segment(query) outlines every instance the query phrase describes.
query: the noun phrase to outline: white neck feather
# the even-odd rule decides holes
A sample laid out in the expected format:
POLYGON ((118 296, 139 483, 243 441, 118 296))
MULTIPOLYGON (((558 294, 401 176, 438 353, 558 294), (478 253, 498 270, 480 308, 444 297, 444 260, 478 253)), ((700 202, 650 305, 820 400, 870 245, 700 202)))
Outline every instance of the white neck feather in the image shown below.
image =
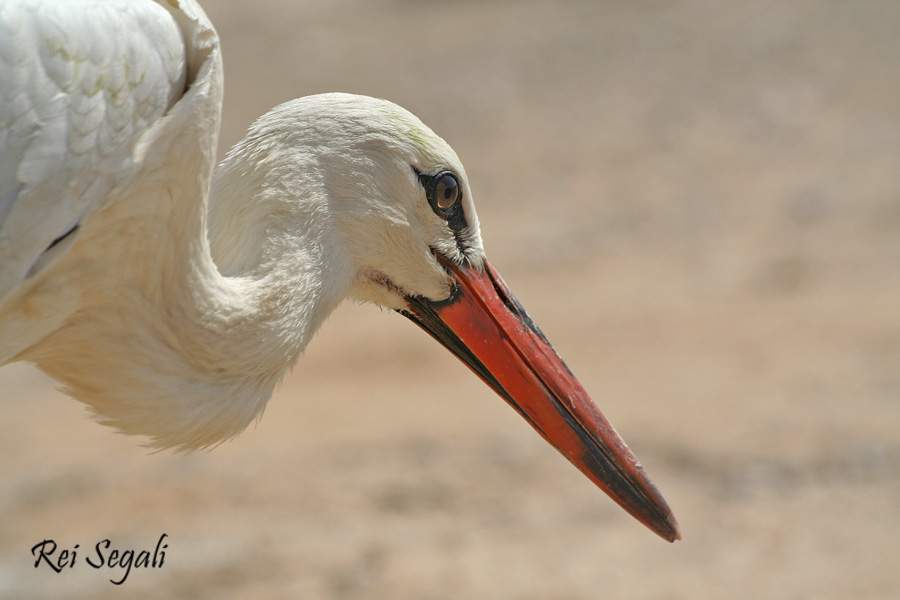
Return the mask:
POLYGON ((128 433, 149 436, 151 446, 188 450, 210 446, 236 435, 261 413, 275 386, 293 365, 317 328, 349 291, 353 274, 339 271, 347 263, 323 242, 327 232, 314 228, 301 232, 279 232, 277 189, 261 187, 264 168, 250 168, 256 154, 248 143, 233 153, 216 178, 210 235, 222 272, 213 261, 207 234, 207 206, 219 120, 221 66, 215 49, 186 97, 145 141, 147 151, 139 158, 134 181, 115 202, 83 227, 80 241, 53 271, 59 286, 77 289, 66 324, 21 356, 63 383, 67 392, 88 405, 100 421, 128 433), (253 214, 240 213, 241 207, 252 207, 253 214))

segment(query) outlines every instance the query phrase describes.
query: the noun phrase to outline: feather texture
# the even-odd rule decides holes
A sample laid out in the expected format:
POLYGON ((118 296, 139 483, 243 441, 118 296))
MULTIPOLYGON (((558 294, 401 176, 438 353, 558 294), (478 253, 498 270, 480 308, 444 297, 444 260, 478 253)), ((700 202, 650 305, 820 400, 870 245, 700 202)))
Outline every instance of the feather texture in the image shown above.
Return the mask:
POLYGON ((331 93, 289 102, 264 115, 230 153, 212 181, 222 94, 222 67, 215 30, 193 0, 157 4, 148 0, 30 0, 0 9, 2 64, 15 84, 3 87, 3 209, 0 267, 4 298, 0 304, 0 361, 29 360, 63 384, 67 392, 87 405, 101 421, 127 433, 148 436, 150 445, 188 450, 214 445, 239 433, 262 411, 275 386, 296 361, 325 317, 347 296, 393 308, 404 308, 403 293, 441 299, 451 292, 447 274, 432 254, 434 249, 477 265, 483 260, 478 223, 460 162, 450 147, 410 113, 385 100, 331 93), (461 175, 466 198, 468 256, 461 256, 456 235, 430 208, 414 170, 431 172, 450 168, 461 175))

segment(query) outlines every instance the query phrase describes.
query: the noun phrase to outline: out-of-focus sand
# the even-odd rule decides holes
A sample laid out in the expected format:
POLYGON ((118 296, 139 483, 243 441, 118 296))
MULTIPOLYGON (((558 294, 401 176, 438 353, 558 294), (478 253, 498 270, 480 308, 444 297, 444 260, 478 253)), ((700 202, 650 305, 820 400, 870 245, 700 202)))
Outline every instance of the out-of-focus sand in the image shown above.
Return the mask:
POLYGON ((256 427, 215 451, 187 457, 147 453, 139 443, 98 426, 36 371, 17 364, 0 370, 0 598, 83 598, 639 599, 894 599, 900 597, 900 98, 900 4, 892 0, 761 2, 498 2, 208 0, 205 6, 222 34, 227 75, 222 149, 235 142, 257 114, 294 96, 337 90, 387 97, 409 108, 452 144, 468 166, 490 258, 637 454, 671 503, 683 525, 684 541, 666 545, 612 504, 449 354, 400 317, 365 306, 344 306, 329 321, 256 427), (31 546, 45 538, 87 550, 105 537, 124 548, 152 547, 163 532, 169 535, 164 568, 133 571, 122 587, 107 582, 114 573, 78 566, 58 574, 32 567, 31 546))

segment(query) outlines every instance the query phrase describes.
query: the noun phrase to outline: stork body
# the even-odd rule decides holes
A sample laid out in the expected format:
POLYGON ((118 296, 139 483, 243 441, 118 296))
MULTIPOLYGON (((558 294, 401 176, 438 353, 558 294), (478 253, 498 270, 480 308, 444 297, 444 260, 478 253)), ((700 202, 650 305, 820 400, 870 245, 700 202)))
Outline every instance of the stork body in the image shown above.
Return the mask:
POLYGON ((222 94, 222 67, 216 33, 196 3, 123 0, 24 0, 0 5, 0 312, 0 362, 30 361, 65 385, 66 392, 88 405, 101 421, 128 433, 148 436, 154 446, 192 449, 213 445, 238 433, 261 412, 275 385, 295 362, 327 315, 347 297, 393 309, 411 318, 463 360, 579 468, 624 507, 668 540, 679 537, 675 519, 636 461, 486 260, 465 171, 453 150, 413 115, 387 101, 343 94, 312 96, 283 104, 261 117, 213 174, 222 94))

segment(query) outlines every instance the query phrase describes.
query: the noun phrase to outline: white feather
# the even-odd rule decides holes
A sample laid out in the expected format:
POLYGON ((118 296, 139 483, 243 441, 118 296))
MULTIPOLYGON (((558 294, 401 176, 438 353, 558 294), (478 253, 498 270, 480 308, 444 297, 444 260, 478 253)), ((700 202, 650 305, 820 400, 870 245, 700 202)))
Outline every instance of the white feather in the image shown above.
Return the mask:
POLYGON ((184 45, 179 28, 164 9, 153 2, 62 0, 50 1, 22 0, 0 3, 0 154, 0 301, 30 276, 40 271, 35 266, 48 246, 98 209, 113 188, 132 175, 133 151, 140 136, 170 108, 184 89, 184 45))
POLYGON ((222 71, 217 38, 210 23, 195 2, 30 0, 0 5, 0 66, 4 74, 0 107, 0 361, 29 360, 64 384, 69 393, 88 405, 100 420, 128 433, 147 435, 153 445, 190 449, 213 445, 236 434, 260 414, 275 385, 292 366, 327 315, 347 296, 395 308, 404 307, 400 291, 440 300, 449 294, 447 275, 434 259, 432 248, 452 257, 462 253, 450 229, 429 207, 412 167, 428 173, 450 168, 459 175, 465 201, 467 259, 477 266, 483 258, 478 224, 462 165, 450 147, 408 112, 387 101, 341 94, 315 96, 286 103, 262 117, 230 152, 212 181, 222 93, 222 71), (79 229, 62 244, 50 245, 77 224, 79 229))

